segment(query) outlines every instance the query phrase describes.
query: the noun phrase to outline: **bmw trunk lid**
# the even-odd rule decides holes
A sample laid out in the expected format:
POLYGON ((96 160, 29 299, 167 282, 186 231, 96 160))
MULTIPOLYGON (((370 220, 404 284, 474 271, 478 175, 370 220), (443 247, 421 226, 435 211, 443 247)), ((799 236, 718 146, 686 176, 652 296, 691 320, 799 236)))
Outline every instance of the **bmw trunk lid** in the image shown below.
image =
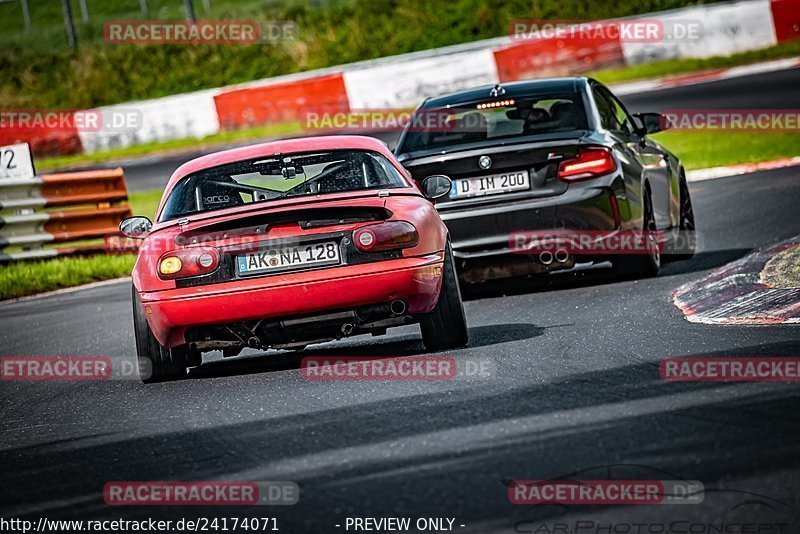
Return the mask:
POLYGON ((573 133, 568 136, 540 136, 535 140, 486 146, 472 147, 466 146, 455 149, 410 153, 402 155, 398 158, 415 180, 420 181, 429 175, 442 174, 449 176, 454 182, 449 196, 437 201, 437 208, 441 211, 479 205, 512 202, 516 200, 557 196, 565 192, 569 185, 557 179, 557 173, 560 162, 575 156, 581 144, 581 136, 573 133))

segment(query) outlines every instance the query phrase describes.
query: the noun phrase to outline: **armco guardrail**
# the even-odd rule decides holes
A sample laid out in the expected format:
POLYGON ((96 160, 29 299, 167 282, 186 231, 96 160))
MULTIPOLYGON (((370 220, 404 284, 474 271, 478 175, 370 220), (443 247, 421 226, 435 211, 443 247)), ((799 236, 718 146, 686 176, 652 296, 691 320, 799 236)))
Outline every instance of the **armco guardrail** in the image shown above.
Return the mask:
POLYGON ((104 238, 119 234, 118 225, 122 219, 131 215, 127 200, 127 192, 122 168, 113 169, 52 174, 26 179, 10 179, 0 180, 0 264, 15 260, 38 259, 70 254, 87 254, 106 251, 104 243, 75 243, 82 241, 104 238), (66 246, 45 246, 62 243, 66 246))

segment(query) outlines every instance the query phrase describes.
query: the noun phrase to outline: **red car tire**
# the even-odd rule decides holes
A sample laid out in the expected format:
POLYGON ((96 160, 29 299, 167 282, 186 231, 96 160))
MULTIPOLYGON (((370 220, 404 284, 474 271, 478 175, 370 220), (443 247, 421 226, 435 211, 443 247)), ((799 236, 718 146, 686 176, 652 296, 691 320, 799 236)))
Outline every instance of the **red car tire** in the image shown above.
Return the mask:
POLYGON ((136 288, 132 286, 132 296, 135 337, 139 375, 142 382, 149 383, 179 379, 185 375, 188 364, 187 357, 187 351, 185 347, 175 347, 171 349, 163 347, 154 336, 146 320, 141 300, 136 288))
POLYGON ((448 241, 445 251, 442 285, 439 298, 434 309, 420 318, 420 325, 424 346, 429 350, 438 350, 462 347, 468 343, 468 333, 465 314, 450 244, 448 241))

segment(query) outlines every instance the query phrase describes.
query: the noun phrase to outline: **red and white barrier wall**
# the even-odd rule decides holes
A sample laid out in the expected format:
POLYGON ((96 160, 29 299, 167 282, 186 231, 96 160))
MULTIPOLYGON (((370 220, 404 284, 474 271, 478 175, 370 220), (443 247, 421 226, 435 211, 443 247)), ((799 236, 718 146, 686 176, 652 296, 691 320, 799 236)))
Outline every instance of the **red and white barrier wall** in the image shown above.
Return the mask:
POLYGON ((391 109, 403 109, 414 108, 426 97, 460 90, 474 86, 498 82, 497 68, 491 48, 469 51, 404 60, 402 56, 365 68, 348 69, 344 71, 344 78, 351 109, 358 110, 391 109))
POLYGON ((658 14, 656 18, 668 29, 689 21, 702 21, 702 30, 697 39, 666 39, 651 43, 639 42, 626 42, 621 45, 626 65, 630 65, 671 59, 688 58, 705 58, 715 56, 726 55, 773 46, 778 43, 772 15, 771 4, 794 4, 796 12, 800 12, 800 0, 749 0, 723 4, 715 4, 684 9, 658 14))
POLYGON ((107 106, 96 109, 102 113, 104 125, 97 130, 80 130, 78 134, 83 149, 87 154, 118 147, 123 147, 152 142, 186 138, 202 138, 219 132, 220 128, 217 110, 213 98, 220 90, 209 90, 182 94, 144 101, 107 106))
POLYGON ((627 20, 657 20, 666 28, 691 21, 700 23, 703 29, 697 39, 665 39, 654 42, 621 42, 619 38, 569 39, 548 38, 517 40, 506 37, 358 63, 295 75, 262 80, 245 84, 105 107, 100 110, 136 111, 142 119, 140 127, 123 129, 103 128, 99 131, 52 135, 47 132, 35 132, 36 139, 12 139, 0 128, 0 144, 31 140, 34 152, 42 154, 86 152, 91 153, 114 147, 184 138, 200 138, 223 131, 267 124, 302 121, 307 113, 341 112, 413 108, 426 97, 458 90, 472 86, 547 76, 576 74, 602 67, 637 64, 667 59, 712 57, 763 48, 800 37, 800 0, 741 0, 644 15, 627 20))

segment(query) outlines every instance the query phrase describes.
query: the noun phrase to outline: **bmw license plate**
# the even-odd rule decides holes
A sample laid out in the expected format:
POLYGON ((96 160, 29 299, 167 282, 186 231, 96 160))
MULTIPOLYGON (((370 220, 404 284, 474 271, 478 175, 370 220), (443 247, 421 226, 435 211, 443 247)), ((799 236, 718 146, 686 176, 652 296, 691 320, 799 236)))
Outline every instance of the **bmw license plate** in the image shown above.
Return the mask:
POLYGON ((338 243, 334 241, 328 241, 294 246, 277 246, 242 255, 236 256, 238 272, 244 275, 295 270, 312 267, 335 265, 342 263, 338 243))
POLYGON ((453 185, 450 194, 450 198, 466 198, 490 195, 530 189, 530 184, 528 171, 517 171, 471 178, 457 179, 453 181, 453 185))

